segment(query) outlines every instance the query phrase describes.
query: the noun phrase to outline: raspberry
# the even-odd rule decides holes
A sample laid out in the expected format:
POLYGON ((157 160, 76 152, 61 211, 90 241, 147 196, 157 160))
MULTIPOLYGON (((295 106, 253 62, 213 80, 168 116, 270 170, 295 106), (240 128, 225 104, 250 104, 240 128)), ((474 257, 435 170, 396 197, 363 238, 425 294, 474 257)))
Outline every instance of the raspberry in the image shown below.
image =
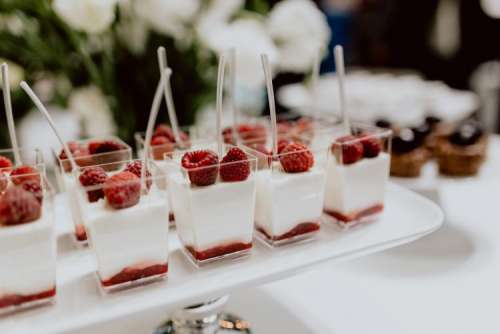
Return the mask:
POLYGON ((91 155, 97 154, 104 153, 112 152, 124 149, 124 146, 120 143, 113 140, 103 140, 101 141, 94 141, 89 143, 88 146, 88 150, 91 155))
POLYGON ((30 179, 23 181, 20 186, 25 190, 33 194, 39 203, 42 203, 43 197, 43 192, 40 183, 31 179, 30 179))
POLYGON ((8 179, 7 175, 3 172, 0 171, 0 192, 2 192, 7 188, 8 184, 8 179))
MULTIPOLYGON (((138 160, 131 162, 125 167, 124 171, 130 172, 137 176, 139 178, 141 178, 142 164, 142 162, 138 160)), ((152 178, 151 180, 152 175, 148 169, 147 168, 145 173, 147 189, 149 190, 151 188, 152 182, 152 178)))
POLYGON ((181 163, 184 168, 188 170, 188 175, 192 184, 199 186, 207 186, 215 183, 217 176, 219 167, 218 164, 218 158, 217 154, 209 150, 198 150, 185 153, 182 158, 181 163))
POLYGON ((27 191, 20 187, 13 186, 8 188, 0 198, 0 225, 14 225, 31 222, 37 219, 41 216, 41 206, 39 202, 31 192, 27 191))
POLYGON ((162 135, 157 135, 152 138, 151 143, 151 149, 153 156, 154 160, 163 160, 165 154, 169 154, 173 152, 175 147, 173 142, 172 142, 166 137, 162 135))
POLYGON ((18 185, 22 183, 27 180, 31 179, 35 181, 36 182, 40 183, 40 172, 31 166, 23 165, 12 170, 10 174, 12 182, 16 185, 18 185))
POLYGON ((314 159, 313 155, 309 149, 305 145, 298 143, 290 143, 282 150, 282 154, 280 157, 280 162, 285 172, 290 173, 298 173, 308 171, 314 164, 314 159))
POLYGON ((277 124, 277 130, 278 134, 286 134, 290 131, 291 127, 288 121, 282 121, 277 124))
POLYGON ((342 164, 346 165, 355 163, 363 157, 363 145, 356 137, 352 136, 343 136, 345 137, 338 138, 332 146, 332 153, 339 159, 340 155, 342 158, 342 164))
POLYGON ((359 137, 361 140, 361 144, 363 145, 363 149, 364 157, 369 158, 374 158, 378 156, 381 150, 381 143, 379 139, 368 135, 362 135, 359 137))
MULTIPOLYGON (((67 145, 70 151, 70 153, 74 154, 74 152, 80 148, 80 144, 76 142, 72 141, 73 142, 68 142, 67 145)), ((61 149, 59 156, 60 159, 63 160, 68 159, 67 155, 64 149, 61 149)))
MULTIPOLYGON (((93 186, 97 186, 101 184, 105 183, 108 177, 104 169, 100 167, 88 167, 83 170, 79 177, 79 180, 82 185, 86 187, 93 186)), ((87 195, 89 202, 97 202, 99 199, 104 198, 104 193, 101 187, 100 189, 91 190, 87 191, 87 195)))
POLYGON ((307 133, 311 133, 314 130, 312 120, 308 118, 304 118, 304 117, 298 120, 295 125, 295 131, 299 134, 307 133))
POLYGON ((223 129, 222 134, 224 143, 229 144, 235 144, 234 136, 233 135, 233 131, 232 127, 225 127, 227 128, 223 129))
POLYGON ((277 145, 277 149, 279 155, 283 150, 290 142, 289 140, 285 139, 279 139, 277 145))
MULTIPOLYGON (((91 165, 93 162, 89 156, 90 154, 87 147, 76 142, 69 142, 68 147, 77 165, 81 167, 91 165)), ((65 172, 71 172, 72 169, 71 164, 64 150, 60 151, 59 158, 62 162, 62 165, 65 172)))
POLYGON ((263 125, 259 124, 253 125, 246 124, 242 124, 238 126, 238 133, 241 139, 245 141, 246 140, 257 139, 261 139, 265 140, 266 133, 266 129, 263 125))
POLYGON ((220 171, 220 175, 223 181, 230 182, 243 181, 247 179, 250 174, 250 165, 248 161, 248 156, 244 151, 236 147, 232 147, 227 153, 221 161, 220 171))
POLYGON ((110 206, 116 209, 124 209, 135 205, 140 201, 141 190, 140 179, 134 174, 130 172, 124 171, 111 176, 104 184, 104 194, 110 206))
POLYGON ((0 169, 5 169, 3 168, 9 169, 13 166, 12 162, 9 158, 0 155, 0 169))
MULTIPOLYGON (((165 124, 160 124, 155 128, 154 135, 155 136, 163 136, 169 139, 169 141, 174 143, 176 142, 174 133, 170 126, 169 126, 165 124)), ((184 142, 189 140, 189 137, 185 132, 181 131, 179 133, 180 140, 184 142)))

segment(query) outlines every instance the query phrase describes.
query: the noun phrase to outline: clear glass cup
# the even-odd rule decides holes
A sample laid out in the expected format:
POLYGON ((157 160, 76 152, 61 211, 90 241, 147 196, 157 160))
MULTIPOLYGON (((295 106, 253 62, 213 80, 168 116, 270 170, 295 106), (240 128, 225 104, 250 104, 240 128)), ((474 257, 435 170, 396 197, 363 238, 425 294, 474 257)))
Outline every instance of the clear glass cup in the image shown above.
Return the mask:
POLYGON ((385 189, 389 178, 392 131, 374 126, 354 123, 353 127, 353 136, 341 136, 331 140, 327 170, 327 175, 324 210, 325 215, 328 220, 332 220, 342 227, 349 227, 362 222, 373 221, 383 211, 384 205, 385 189))
POLYGON ((255 225, 259 239, 271 246, 278 246, 293 242, 309 239, 315 236, 320 229, 320 219, 322 214, 326 176, 327 149, 311 147, 307 144, 311 138, 302 138, 293 133, 286 136, 281 135, 278 142, 281 153, 272 158, 272 144, 270 140, 265 143, 251 141, 243 143, 258 157, 258 169, 256 173, 257 187, 257 196, 255 212, 255 225), (294 150, 288 150, 284 148, 291 144, 302 144, 294 150))
MULTIPOLYGON (((82 153, 75 156, 75 162, 80 167, 99 165, 128 160, 132 159, 132 150, 130 146, 117 137, 111 136, 109 137, 89 139, 77 141, 73 141, 69 144, 77 147, 83 147, 82 153), (118 144, 120 148, 114 151, 92 154, 85 151, 92 143, 110 141, 118 144)), ((60 189, 67 192, 70 210, 75 228, 75 232, 74 237, 75 241, 78 245, 82 246, 87 244, 87 234, 86 227, 80 219, 81 215, 78 205, 76 205, 77 196, 76 195, 76 181, 72 173, 72 169, 70 161, 62 152, 61 148, 51 149, 57 165, 56 172, 56 178, 60 189)))
MULTIPOLYGON (((254 175, 256 169, 257 159, 242 148, 246 153, 246 159, 235 162, 221 162, 193 169, 187 169, 182 166, 181 160, 185 153, 203 149, 217 152, 217 144, 200 144, 192 146, 189 150, 174 152, 173 156, 164 155, 168 163, 167 170, 169 178, 169 189, 173 212, 175 216, 177 232, 185 254, 197 266, 207 263, 224 259, 241 257, 249 254, 253 244, 253 231, 256 183, 254 175), (236 181, 225 181, 222 175, 240 167, 244 169, 246 177, 236 181), (206 186, 195 185, 202 180, 206 186)), ((235 146, 231 145, 224 145, 223 149, 224 155, 235 146)))
POLYGON ((141 186, 140 178, 141 160, 130 160, 123 162, 118 162, 88 167, 82 167, 75 173, 77 202, 81 216, 80 221, 84 223, 88 232, 90 246, 97 259, 97 276, 102 290, 108 292, 142 284, 158 279, 166 277, 168 270, 168 224, 169 204, 167 191, 157 185, 163 182, 164 176, 152 176, 149 171, 154 162, 149 161, 144 184, 141 186), (83 184, 89 184, 89 175, 93 175, 94 180, 100 179, 99 184, 87 186, 83 184))
POLYGON ((0 276, 0 313, 4 314, 39 305, 54 302, 56 294, 56 239, 54 221, 54 190, 41 170, 37 172, 3 178, 1 182, 0 209, 0 267, 4 269, 0 276))

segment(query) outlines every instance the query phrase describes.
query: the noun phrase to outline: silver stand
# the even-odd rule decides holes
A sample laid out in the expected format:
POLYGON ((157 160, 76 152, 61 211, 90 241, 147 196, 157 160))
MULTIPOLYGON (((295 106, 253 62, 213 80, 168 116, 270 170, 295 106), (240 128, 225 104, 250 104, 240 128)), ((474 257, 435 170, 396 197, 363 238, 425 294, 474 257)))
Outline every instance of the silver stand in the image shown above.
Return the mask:
POLYGON ((250 334, 252 333, 249 327, 249 323, 236 316, 222 312, 229 298, 228 295, 202 304, 191 306, 175 312, 173 317, 160 326, 153 334, 228 334, 232 333, 245 334, 250 334))

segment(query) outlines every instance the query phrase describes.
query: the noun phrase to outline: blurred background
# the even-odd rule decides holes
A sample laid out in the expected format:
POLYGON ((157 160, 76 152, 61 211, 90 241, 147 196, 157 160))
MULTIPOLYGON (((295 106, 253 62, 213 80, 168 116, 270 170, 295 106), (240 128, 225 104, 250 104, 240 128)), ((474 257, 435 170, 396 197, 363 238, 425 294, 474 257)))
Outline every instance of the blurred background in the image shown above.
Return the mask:
MULTIPOLYGON (((210 122, 215 96, 217 56, 230 48, 236 48, 236 103, 240 112, 252 115, 266 114, 267 103, 259 54, 264 52, 269 55, 274 71, 275 89, 296 87, 279 95, 279 112, 291 109, 307 113, 316 107, 325 112, 336 112, 336 100, 331 73, 335 71, 331 50, 336 43, 344 46, 349 70, 357 74, 347 88, 353 99, 362 100, 365 115, 384 104, 385 116, 415 122, 415 117, 404 117, 411 113, 420 117, 443 110, 452 113, 477 115, 491 131, 499 131, 500 45, 494 37, 500 35, 500 0, 286 0, 280 1, 244 0, 0 0, 0 58, 9 64, 13 104, 20 141, 26 146, 39 145, 41 141, 50 146, 56 143, 42 117, 35 112, 28 98, 19 88, 19 81, 26 80, 46 103, 67 139, 115 134, 131 143, 135 131, 144 131, 155 87, 159 79, 156 48, 166 46, 169 66, 173 68, 172 87, 179 120, 182 125, 210 122), (311 75, 317 55, 321 55, 321 81, 329 84, 311 86, 311 75), (313 106, 315 100, 322 102, 313 106)), ((3 147, 9 147, 5 116, 1 113, 0 140, 3 147)), ((163 105, 159 120, 168 122, 163 105)), ((381 117, 381 113, 375 113, 371 118, 381 117)))

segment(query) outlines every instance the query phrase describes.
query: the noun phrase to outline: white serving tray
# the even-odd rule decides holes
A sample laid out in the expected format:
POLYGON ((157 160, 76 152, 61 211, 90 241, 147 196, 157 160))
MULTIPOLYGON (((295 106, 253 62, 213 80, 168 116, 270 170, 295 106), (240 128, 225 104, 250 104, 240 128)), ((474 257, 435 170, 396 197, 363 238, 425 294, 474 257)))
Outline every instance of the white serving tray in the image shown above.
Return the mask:
POLYGON ((348 260, 380 251, 413 241, 438 229, 443 223, 443 214, 440 208, 430 201, 397 185, 390 184, 387 191, 386 210, 379 221, 345 231, 340 231, 336 226, 324 224, 316 239, 310 242, 286 246, 278 249, 271 249, 257 241, 250 257, 236 262, 228 262, 209 265, 198 270, 182 255, 175 233, 171 233, 173 249, 169 261, 169 275, 168 280, 105 296, 100 294, 94 274, 96 266, 93 256, 88 249, 75 249, 70 242, 71 227, 64 197, 58 198, 57 215, 59 228, 58 289, 56 305, 27 311, 0 319, 0 333, 59 333, 72 331, 144 311, 162 309, 166 312, 221 296, 246 287, 254 286, 281 279, 300 273, 316 265, 348 260))
POLYGON ((491 180, 492 179, 498 177, 498 172, 500 169, 500 136, 491 134, 489 143, 487 156, 486 160, 477 176, 467 177, 448 177, 439 175, 438 167, 436 162, 432 161, 422 167, 421 176, 414 178, 391 177, 392 181, 406 188, 419 193, 436 201, 439 201, 439 189, 444 186, 458 182, 463 182, 491 180))

